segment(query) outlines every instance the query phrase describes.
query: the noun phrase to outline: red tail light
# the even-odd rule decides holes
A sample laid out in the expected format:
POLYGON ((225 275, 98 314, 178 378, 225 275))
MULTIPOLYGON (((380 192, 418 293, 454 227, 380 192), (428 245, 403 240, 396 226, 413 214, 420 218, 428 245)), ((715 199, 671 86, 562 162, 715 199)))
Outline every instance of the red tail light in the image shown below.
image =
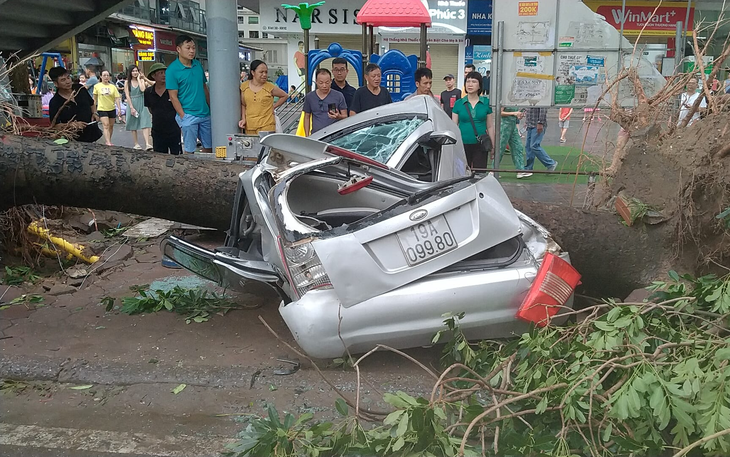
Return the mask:
POLYGON ((546 253, 535 280, 517 313, 518 318, 535 323, 540 327, 544 327, 549 323, 550 317, 555 315, 562 306, 568 301, 581 277, 572 265, 554 254, 546 253))

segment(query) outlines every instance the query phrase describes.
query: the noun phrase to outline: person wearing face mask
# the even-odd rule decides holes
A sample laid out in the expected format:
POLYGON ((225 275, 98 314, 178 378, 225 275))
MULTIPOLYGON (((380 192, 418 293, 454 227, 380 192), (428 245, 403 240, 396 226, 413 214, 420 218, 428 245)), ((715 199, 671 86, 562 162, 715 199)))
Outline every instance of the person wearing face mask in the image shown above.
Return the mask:
POLYGON ((179 35, 176 40, 178 59, 168 66, 166 73, 166 89, 177 114, 175 118, 183 133, 184 149, 186 153, 195 153, 197 146, 198 138, 202 144, 202 152, 208 153, 212 152, 212 140, 210 110, 210 96, 204 71, 200 62, 196 58, 196 44, 189 35, 179 35))
POLYGON ((392 99, 390 94, 386 88, 380 86, 382 74, 380 67, 376 64, 370 63, 365 68, 365 75, 366 85, 356 90, 352 102, 350 109, 350 116, 381 106, 392 103, 392 99))
POLYGON ((104 70, 101 74, 101 82, 95 85, 93 94, 98 113, 102 122, 106 145, 111 146, 112 144, 111 140, 113 132, 115 119, 117 117, 117 113, 121 113, 121 96, 116 86, 110 82, 111 76, 109 70, 104 70))
POLYGON ((241 111, 241 119, 238 126, 248 135, 256 135, 260 132, 265 131, 276 132, 276 120, 274 110, 286 102, 288 94, 268 80, 268 68, 265 62, 258 60, 253 60, 250 65, 251 78, 240 85, 241 111), (275 104, 274 97, 279 97, 275 104))

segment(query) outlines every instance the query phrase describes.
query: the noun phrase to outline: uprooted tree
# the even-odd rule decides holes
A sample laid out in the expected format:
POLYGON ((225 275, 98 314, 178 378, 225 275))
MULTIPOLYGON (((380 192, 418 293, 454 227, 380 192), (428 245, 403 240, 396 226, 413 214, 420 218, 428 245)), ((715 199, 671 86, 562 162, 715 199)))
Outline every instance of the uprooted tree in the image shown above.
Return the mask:
MULTIPOLYGON (((625 84, 632 85, 639 103, 634 110, 625 110, 615 104, 610 117, 624 129, 623 142, 594 191, 594 207, 589 210, 525 201, 515 201, 515 206, 548 228, 563 247, 571 253, 572 261, 581 273, 586 287, 601 294, 621 295, 648 283, 670 269, 695 272, 725 263, 730 255, 728 220, 722 213, 730 206, 730 111, 726 111, 726 100, 709 92, 710 80, 730 52, 728 48, 716 61, 712 73, 701 82, 709 104, 702 119, 691 126, 679 125, 671 118, 672 104, 691 74, 672 77, 658 93, 647 96, 635 68, 626 68, 610 86, 607 93, 625 84), (615 213, 614 206, 627 209, 624 218, 635 224, 628 228, 615 213)), ((241 164, 171 156, 77 143, 57 144, 49 139, 21 137, 16 125, 0 142, 0 210, 19 205, 34 203, 116 210, 224 229, 228 228, 237 176, 244 168, 241 164)), ((24 130, 55 138, 69 132, 59 131, 43 132, 32 126, 24 130)), ((699 109, 699 100, 692 109, 699 109)))

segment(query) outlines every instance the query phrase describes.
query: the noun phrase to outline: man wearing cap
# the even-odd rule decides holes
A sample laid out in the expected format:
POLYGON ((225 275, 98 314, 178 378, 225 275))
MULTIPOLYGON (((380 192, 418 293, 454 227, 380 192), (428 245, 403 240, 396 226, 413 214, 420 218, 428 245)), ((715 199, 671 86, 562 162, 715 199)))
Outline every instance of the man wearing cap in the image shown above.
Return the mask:
POLYGON ((144 92, 144 104, 149 110, 152 116, 152 131, 153 149, 156 152, 167 153, 178 155, 182 153, 181 140, 181 131, 175 119, 176 113, 175 109, 170 99, 169 93, 166 87, 166 71, 167 67, 161 63, 155 63, 151 67, 148 73, 148 78, 155 81, 155 84, 147 88, 144 92))
POLYGON ((451 119, 453 107, 456 101, 462 97, 461 90, 455 88, 455 79, 453 74, 447 74, 443 79, 445 83, 447 89, 441 93, 440 98, 441 106, 447 114, 451 119))

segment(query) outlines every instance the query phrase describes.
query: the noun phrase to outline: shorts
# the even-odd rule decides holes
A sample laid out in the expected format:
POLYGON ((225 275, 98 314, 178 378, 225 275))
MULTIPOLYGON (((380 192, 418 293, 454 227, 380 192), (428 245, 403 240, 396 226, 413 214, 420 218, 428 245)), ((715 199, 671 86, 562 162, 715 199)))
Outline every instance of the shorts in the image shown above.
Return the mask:
POLYGON ((182 153, 182 149, 180 132, 166 133, 160 133, 152 131, 153 151, 167 154, 168 152, 173 155, 178 155, 182 153))
POLYGON ((116 114, 116 110, 111 110, 109 111, 97 111, 99 117, 107 117, 112 119, 116 118, 117 112, 116 114))
POLYGON ((559 120, 558 124, 561 129, 565 128, 565 129, 569 128, 569 119, 565 119, 567 120, 561 121, 559 120))
POLYGON ((208 149, 212 149, 211 116, 201 117, 196 117, 187 113, 182 120, 177 114, 175 117, 176 121, 182 132, 185 152, 192 153, 197 149, 197 140, 200 139, 203 148, 208 149))

